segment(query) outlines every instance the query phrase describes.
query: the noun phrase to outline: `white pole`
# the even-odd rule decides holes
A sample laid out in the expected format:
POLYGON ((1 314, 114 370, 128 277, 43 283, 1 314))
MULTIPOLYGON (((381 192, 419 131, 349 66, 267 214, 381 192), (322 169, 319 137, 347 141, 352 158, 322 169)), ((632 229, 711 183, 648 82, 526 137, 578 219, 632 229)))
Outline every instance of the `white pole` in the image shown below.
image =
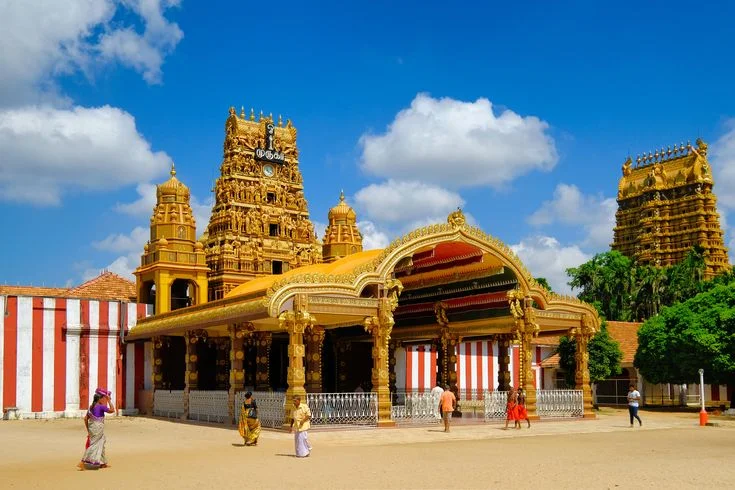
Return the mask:
POLYGON ((708 415, 705 408, 704 383, 704 372, 703 368, 698 370, 700 377, 700 393, 701 407, 700 414, 699 418, 700 426, 706 426, 708 421, 708 415))

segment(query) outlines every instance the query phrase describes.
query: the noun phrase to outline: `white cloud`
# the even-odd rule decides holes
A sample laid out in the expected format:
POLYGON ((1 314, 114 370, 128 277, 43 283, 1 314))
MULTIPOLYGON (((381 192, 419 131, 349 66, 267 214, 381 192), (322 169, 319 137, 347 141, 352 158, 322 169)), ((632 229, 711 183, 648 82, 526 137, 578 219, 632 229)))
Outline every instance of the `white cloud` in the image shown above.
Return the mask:
POLYGON ((99 49, 103 59, 117 60, 141 73, 148 83, 160 83, 162 75, 161 68, 164 57, 172 51, 183 37, 183 33, 177 24, 169 22, 163 15, 163 11, 172 6, 178 6, 179 0, 124 0, 122 3, 138 14, 144 20, 145 28, 143 35, 138 33, 130 27, 111 31, 100 38, 99 49))
POLYGON ((449 213, 464 204, 464 200, 458 194, 437 186, 413 181, 399 181, 389 180, 380 184, 372 184, 358 191, 355 196, 356 203, 360 211, 370 220, 382 223, 402 223, 419 222, 439 216, 444 220, 449 213))
POLYGON ((329 226, 327 224, 322 222, 311 220, 314 227, 315 234, 320 241, 323 240, 327 226, 329 226))
POLYGON ((108 106, 96 108, 75 107, 69 110, 35 106, 0 111, 0 146, 3 150, 0 159, 0 199, 25 202, 41 205, 58 205, 64 192, 73 189, 96 191, 113 189, 149 180, 164 173, 171 163, 170 157, 163 152, 153 152, 149 144, 137 130, 133 116, 122 110, 108 106))
POLYGON ((576 185, 562 184, 557 185, 552 200, 544 201, 539 208, 526 220, 533 226, 547 226, 557 224, 574 227, 581 227, 586 234, 581 245, 598 250, 607 249, 612 242, 617 204, 615 198, 605 198, 601 196, 584 195, 576 185))
POLYGON ((368 250, 384 248, 388 246, 390 242, 388 235, 383 231, 379 230, 377 226, 372 221, 361 221, 357 223, 357 225, 363 237, 363 250, 368 250))
POLYGON ((589 260, 591 256, 585 253, 577 245, 563 246, 556 238, 538 235, 525 238, 518 243, 509 247, 516 253, 533 277, 543 277, 547 279, 554 292, 561 294, 574 294, 567 284, 569 279, 565 271, 571 267, 576 267, 589 260))
POLYGON ((151 215, 156 204, 156 185, 149 183, 139 183, 136 188, 139 198, 133 202, 127 203, 118 203, 115 207, 116 211, 134 216, 147 216, 151 215))
POLYGON ((730 119, 726 124, 727 132, 719 138, 716 142, 712 144, 709 153, 709 160, 712 166, 714 181, 714 190, 718 198, 718 203, 727 209, 735 209, 735 119, 730 119))
POLYGON ((167 8, 178 5, 178 1, 162 0, 35 0, 31 1, 5 1, 0 4, 0 91, 0 106, 6 107, 51 102, 61 102, 66 99, 56 91, 55 77, 77 71, 92 75, 92 67, 103 61, 111 62, 118 61, 139 71, 149 83, 160 83, 161 66, 166 55, 170 53, 183 36, 177 24, 170 22, 162 15, 167 8), (131 11, 144 22, 145 29, 142 35, 136 33, 130 25, 125 25, 116 14, 127 14, 126 10, 131 11))
POLYGON ((473 102, 463 102, 449 98, 435 99, 426 94, 418 94, 409 108, 400 111, 383 135, 364 134, 360 139, 362 168, 369 173, 386 178, 411 179, 418 176, 425 181, 451 187, 489 185, 498 187, 533 170, 551 170, 558 160, 554 140, 547 134, 548 124, 534 116, 520 116, 509 109, 496 116, 491 102, 483 97, 473 102))
POLYGON ((207 199, 201 202, 197 197, 192 195, 191 198, 190 203, 196 224, 196 233, 197 238, 207 229, 215 199, 211 196, 207 199))
MULTIPOLYGON (((133 271, 140 265, 140 258, 143 253, 145 244, 147 243, 150 237, 150 233, 148 229, 139 226, 135 228, 128 234, 112 234, 100 241, 91 243, 93 247, 99 250, 113 252, 120 255, 104 268, 129 279, 134 280, 133 271)), ((88 267, 82 272, 82 279, 85 280, 95 277, 100 273, 99 269, 88 267)))

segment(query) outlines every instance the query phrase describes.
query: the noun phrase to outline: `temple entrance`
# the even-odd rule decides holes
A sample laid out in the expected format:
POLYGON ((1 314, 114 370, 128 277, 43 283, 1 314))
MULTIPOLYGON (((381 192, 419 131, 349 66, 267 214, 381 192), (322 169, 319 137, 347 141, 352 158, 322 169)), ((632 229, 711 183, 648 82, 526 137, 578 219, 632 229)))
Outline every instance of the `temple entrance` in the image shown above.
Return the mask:
POLYGON ((197 390, 215 390, 218 388, 217 383, 217 346, 214 342, 209 341, 196 344, 198 379, 197 390))
POLYGON ((174 390, 180 390, 185 388, 185 371, 186 345, 184 337, 165 337, 162 342, 162 357, 161 370, 162 378, 161 385, 163 389, 174 390))
POLYGON ((288 336, 285 334, 273 334, 269 362, 269 376, 270 386, 273 391, 284 391, 288 388, 287 381, 288 359, 288 336))

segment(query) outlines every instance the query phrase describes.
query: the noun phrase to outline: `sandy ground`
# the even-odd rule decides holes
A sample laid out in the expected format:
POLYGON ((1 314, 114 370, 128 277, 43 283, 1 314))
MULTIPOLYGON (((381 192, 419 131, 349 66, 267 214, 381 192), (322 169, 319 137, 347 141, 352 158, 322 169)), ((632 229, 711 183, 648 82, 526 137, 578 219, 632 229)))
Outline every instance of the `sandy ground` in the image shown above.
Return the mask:
POLYGON ((536 423, 531 429, 503 431, 500 424, 456 425, 448 435, 436 427, 326 431, 311 430, 312 456, 302 459, 293 458, 293 438, 289 434, 263 430, 258 447, 244 447, 235 429, 140 418, 115 418, 107 420, 107 452, 111 465, 110 469, 79 472, 74 468, 83 451, 85 435, 81 420, 21 421, 0 421, 0 488, 188 489, 193 488, 320 488, 512 488, 696 488, 730 486, 735 476, 735 422, 721 420, 718 427, 697 427, 697 414, 657 414, 642 412, 644 427, 629 429, 625 412, 609 411, 593 421, 536 423))

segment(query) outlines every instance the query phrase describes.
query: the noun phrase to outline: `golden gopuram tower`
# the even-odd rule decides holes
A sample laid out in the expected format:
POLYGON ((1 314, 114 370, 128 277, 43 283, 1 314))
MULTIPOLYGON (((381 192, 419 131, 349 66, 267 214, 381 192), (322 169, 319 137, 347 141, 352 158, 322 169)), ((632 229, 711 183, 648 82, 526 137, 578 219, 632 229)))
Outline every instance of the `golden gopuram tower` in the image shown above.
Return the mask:
POLYGON ((705 249, 706 277, 711 277, 730 267, 716 205, 711 168, 707 160, 707 144, 698 138, 695 148, 689 143, 661 149, 636 157, 635 166, 629 157, 622 166, 623 175, 618 186, 616 221, 613 248, 643 264, 665 266, 677 263, 696 245, 705 249))
POLYGON ((150 222, 150 241, 145 245, 140 266, 135 271, 138 302, 153 304, 157 314, 188 306, 205 303, 207 299, 207 269, 202 242, 196 241, 196 225, 190 204, 190 190, 176 178, 175 168, 172 164, 171 179, 157 186, 157 200, 150 222))
POLYGON ((201 240, 205 243, 206 261, 209 267, 209 300, 220 299, 234 287, 259 276, 284 273, 293 268, 321 262, 321 247, 316 238, 313 225, 310 220, 298 163, 297 132, 290 120, 284 125, 279 115, 277 124, 270 115, 256 118, 252 108, 248 118, 243 109, 238 117, 234 108, 230 108, 225 127, 224 155, 220 170, 221 175, 215 183, 215 201, 207 231, 201 240))
POLYGON ((323 241, 322 252, 324 262, 330 263, 342 257, 362 251, 362 236, 357 226, 357 217, 355 212, 345 201, 344 192, 340 193, 340 201, 335 207, 331 208, 328 214, 329 223, 326 229, 323 241))

